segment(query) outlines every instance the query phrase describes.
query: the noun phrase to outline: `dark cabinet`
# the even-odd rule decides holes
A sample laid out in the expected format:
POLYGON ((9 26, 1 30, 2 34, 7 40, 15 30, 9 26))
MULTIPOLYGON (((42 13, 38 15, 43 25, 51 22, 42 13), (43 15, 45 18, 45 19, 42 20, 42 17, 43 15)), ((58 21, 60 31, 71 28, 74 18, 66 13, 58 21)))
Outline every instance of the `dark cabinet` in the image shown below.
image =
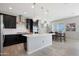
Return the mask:
POLYGON ((23 36, 20 34, 15 34, 13 35, 4 35, 4 41, 3 46, 5 46, 3 47, 8 46, 21 43, 26 43, 27 42, 27 38, 23 36))
POLYGON ((30 30, 30 32, 33 32, 33 20, 31 19, 26 19, 26 28, 30 30))
POLYGON ((40 21, 36 20, 38 21, 33 22, 33 26, 39 27, 38 26, 38 22, 40 21))
POLYGON ((16 16, 9 15, 5 14, 3 14, 3 20, 4 28, 16 28, 16 16))

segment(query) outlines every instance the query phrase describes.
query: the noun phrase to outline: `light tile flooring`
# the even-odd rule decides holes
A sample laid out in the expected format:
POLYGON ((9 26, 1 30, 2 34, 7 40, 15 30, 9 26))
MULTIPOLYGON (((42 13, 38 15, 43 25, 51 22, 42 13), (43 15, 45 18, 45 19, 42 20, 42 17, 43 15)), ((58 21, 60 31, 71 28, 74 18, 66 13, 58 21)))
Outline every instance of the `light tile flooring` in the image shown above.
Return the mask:
POLYGON ((53 41, 52 45, 42 49, 36 52, 29 55, 25 54, 27 53, 22 53, 21 56, 79 56, 79 40, 77 40, 73 39, 75 40, 69 39, 65 42, 59 42, 53 41))

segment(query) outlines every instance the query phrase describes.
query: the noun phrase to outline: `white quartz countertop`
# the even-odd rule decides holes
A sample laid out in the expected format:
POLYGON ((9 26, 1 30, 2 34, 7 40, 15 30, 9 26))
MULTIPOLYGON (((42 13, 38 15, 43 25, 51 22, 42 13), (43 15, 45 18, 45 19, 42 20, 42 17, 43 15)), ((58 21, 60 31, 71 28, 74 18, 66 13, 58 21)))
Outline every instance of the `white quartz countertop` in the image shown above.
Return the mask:
POLYGON ((48 33, 47 33, 45 34, 23 34, 23 36, 32 37, 38 37, 36 36, 40 37, 38 36, 44 36, 53 35, 48 33))

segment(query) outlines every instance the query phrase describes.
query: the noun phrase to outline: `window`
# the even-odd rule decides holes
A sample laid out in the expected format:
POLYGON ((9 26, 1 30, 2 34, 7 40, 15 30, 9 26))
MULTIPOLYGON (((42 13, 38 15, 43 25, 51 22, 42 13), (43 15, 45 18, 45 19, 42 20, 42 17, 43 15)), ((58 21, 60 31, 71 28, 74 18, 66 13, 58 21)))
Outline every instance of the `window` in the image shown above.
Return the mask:
POLYGON ((65 31, 65 27, 64 24, 60 23, 61 24, 56 24, 54 25, 55 29, 54 30, 58 32, 64 32, 65 31))

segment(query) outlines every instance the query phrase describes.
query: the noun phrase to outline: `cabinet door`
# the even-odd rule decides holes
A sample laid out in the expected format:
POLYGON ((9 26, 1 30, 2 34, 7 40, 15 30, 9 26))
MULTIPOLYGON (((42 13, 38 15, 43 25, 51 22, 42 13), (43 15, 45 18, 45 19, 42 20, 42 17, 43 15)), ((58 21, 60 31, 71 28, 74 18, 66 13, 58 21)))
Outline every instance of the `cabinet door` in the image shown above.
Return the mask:
POLYGON ((16 28, 16 16, 7 15, 3 15, 3 18, 4 28, 16 28))
POLYGON ((4 41, 3 46, 5 46, 3 47, 8 46, 21 43, 26 43, 27 38, 26 37, 21 35, 22 34, 15 34, 13 35, 4 35, 4 41))
POLYGON ((33 20, 31 19, 26 19, 26 28, 30 30, 30 32, 33 32, 33 20))
POLYGON ((5 35, 4 38, 4 45, 2 46, 6 47, 4 46, 9 46, 17 43, 17 35, 5 35))
POLYGON ((30 19, 30 32, 33 32, 33 21, 34 20, 30 19))

